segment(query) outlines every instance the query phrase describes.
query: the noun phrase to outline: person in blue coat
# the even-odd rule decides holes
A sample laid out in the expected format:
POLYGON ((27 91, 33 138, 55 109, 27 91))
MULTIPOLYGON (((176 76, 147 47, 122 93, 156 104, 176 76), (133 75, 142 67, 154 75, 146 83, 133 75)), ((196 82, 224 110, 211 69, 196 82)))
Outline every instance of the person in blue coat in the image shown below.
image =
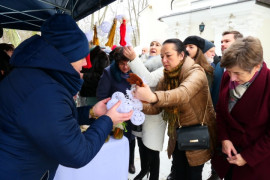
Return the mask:
MULTIPOLYGON (((218 62, 215 67, 213 84, 211 92, 211 96, 213 101, 213 105, 215 109, 216 107, 216 105, 218 101, 220 89, 221 79, 222 81, 223 74, 225 70, 224 68, 220 67, 220 62, 218 62)), ((226 31, 222 33, 221 48, 222 54, 224 54, 225 50, 229 48, 237 39, 242 38, 243 38, 243 36, 240 32, 236 31, 226 31)), ((221 60, 221 57, 220 58, 221 60)))
POLYGON ((89 52, 87 39, 74 20, 69 15, 61 14, 56 14, 49 18, 41 27, 41 36, 37 35, 33 36, 22 43, 16 48, 12 57, 11 63, 14 68, 10 74, 0 83, 0 179, 47 179, 52 180, 59 164, 69 167, 76 168, 82 167, 89 163, 98 152, 104 143, 114 124, 130 119, 132 112, 122 114, 117 112, 116 109, 120 103, 119 102, 107 112, 105 104, 109 99, 98 102, 90 111, 90 107, 85 107, 77 110, 73 98, 80 89, 82 84, 81 73, 82 66, 86 65, 85 58, 89 52), (89 120, 89 113, 92 116, 99 116, 90 127, 82 134, 78 124, 89 120))

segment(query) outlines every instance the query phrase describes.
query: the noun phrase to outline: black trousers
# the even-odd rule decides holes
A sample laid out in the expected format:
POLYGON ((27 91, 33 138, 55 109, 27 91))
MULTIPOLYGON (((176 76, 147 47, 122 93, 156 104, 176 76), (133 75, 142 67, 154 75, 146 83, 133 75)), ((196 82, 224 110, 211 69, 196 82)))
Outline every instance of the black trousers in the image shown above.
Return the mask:
POLYGON ((135 139, 133 139, 129 141, 130 154, 129 157, 129 164, 134 164, 134 159, 135 145, 135 139))
POLYGON ((148 148, 144 145, 141 138, 137 137, 138 144, 139 148, 141 163, 141 171, 145 171, 149 170, 150 174, 150 176, 149 180, 158 180, 159 178, 160 159, 159 155, 159 151, 155 151, 148 148))
POLYGON ((177 144, 173 153, 173 165, 176 171, 176 180, 202 180, 202 172, 204 164, 203 165, 195 166, 190 166, 188 163, 186 156, 185 151, 182 151, 178 150, 177 144))

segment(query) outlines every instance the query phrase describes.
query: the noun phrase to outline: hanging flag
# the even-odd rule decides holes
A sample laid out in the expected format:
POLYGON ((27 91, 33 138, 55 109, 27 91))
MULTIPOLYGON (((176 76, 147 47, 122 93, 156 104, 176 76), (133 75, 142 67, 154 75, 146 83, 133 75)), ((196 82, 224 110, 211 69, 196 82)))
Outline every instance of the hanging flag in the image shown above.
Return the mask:
POLYGON ((114 18, 112 27, 109 34, 108 38, 108 42, 104 45, 111 47, 113 46, 114 39, 115 35, 116 28, 117 20, 118 19, 114 18))
POLYGON ((94 32, 93 41, 93 45, 99 45, 99 40, 97 34, 97 29, 95 24, 94 27, 94 32))
POLYGON ((123 17, 123 21, 121 25, 120 26, 120 43, 118 43, 122 46, 125 46, 126 44, 125 38, 126 34, 126 21, 123 17))

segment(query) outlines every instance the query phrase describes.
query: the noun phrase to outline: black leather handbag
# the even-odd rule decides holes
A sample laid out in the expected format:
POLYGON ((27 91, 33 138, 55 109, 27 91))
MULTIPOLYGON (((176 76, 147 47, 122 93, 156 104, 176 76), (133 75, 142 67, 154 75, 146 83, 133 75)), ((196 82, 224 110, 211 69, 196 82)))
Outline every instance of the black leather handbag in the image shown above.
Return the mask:
POLYGON ((177 135, 178 149, 183 151, 190 150, 209 149, 210 145, 210 140, 209 133, 207 125, 204 125, 205 116, 208 104, 208 97, 207 100, 207 104, 205 110, 204 116, 201 124, 200 124, 189 126, 182 127, 179 121, 179 127, 177 130, 177 135))

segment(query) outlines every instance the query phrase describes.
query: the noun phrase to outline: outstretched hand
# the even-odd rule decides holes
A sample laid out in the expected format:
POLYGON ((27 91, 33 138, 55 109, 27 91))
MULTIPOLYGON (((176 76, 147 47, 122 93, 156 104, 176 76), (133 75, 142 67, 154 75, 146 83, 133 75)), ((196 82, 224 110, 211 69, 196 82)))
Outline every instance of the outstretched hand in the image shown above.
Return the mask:
POLYGON ((131 46, 124 46, 123 48, 123 52, 124 56, 128 58, 128 59, 132 61, 133 60, 136 58, 136 54, 134 50, 131 46))
POLYGON ((133 110, 129 111, 131 112, 125 113, 119 113, 117 110, 118 106, 119 107, 121 103, 121 101, 118 101, 113 107, 106 112, 106 115, 110 117, 113 122, 114 125, 121 123, 130 119, 131 119, 132 113, 133 115, 133 110))
POLYGON ((156 94, 152 92, 152 91, 148 85, 146 84, 144 84, 144 87, 141 87, 136 85, 136 88, 133 93, 134 97, 142 101, 145 101, 149 103, 153 103, 157 102, 158 99, 157 98, 156 94))
POLYGON ((107 102, 112 98, 107 98, 105 99, 100 101, 94 105, 93 110, 93 111, 95 115, 96 116, 98 117, 103 115, 106 114, 107 110, 106 103, 107 105, 107 102))

